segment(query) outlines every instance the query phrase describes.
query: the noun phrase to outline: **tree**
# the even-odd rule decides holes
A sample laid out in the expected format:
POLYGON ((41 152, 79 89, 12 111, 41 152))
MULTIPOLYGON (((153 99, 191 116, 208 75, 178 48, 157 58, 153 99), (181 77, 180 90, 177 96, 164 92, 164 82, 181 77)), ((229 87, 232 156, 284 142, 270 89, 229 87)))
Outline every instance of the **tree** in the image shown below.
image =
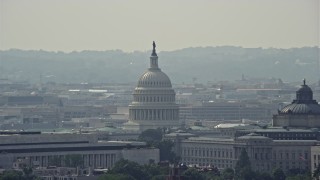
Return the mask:
POLYGON ((134 180, 136 179, 131 176, 126 174, 106 174, 101 176, 97 179, 100 180, 134 180))
POLYGON ((33 176, 33 171, 31 167, 24 167, 23 170, 23 175, 24 173, 23 178, 25 180, 33 180, 38 178, 34 175, 33 176))
POLYGON ((278 168, 274 170, 272 174, 274 179, 277 180, 285 180, 286 179, 286 175, 285 174, 282 170, 283 169, 278 168))
POLYGON ((315 179, 319 180, 320 172, 320 163, 315 170, 313 172, 313 178, 317 178, 315 179))
POLYGON ((251 169, 251 164, 247 153, 245 149, 242 149, 240 154, 239 159, 236 164, 235 169, 235 174, 238 179, 242 179, 249 180, 254 178, 254 174, 252 170, 251 169))
POLYGON ((162 138, 163 134, 161 129, 159 128, 157 129, 148 129, 144 131, 140 134, 138 139, 141 141, 143 141, 147 143, 147 145, 154 146, 162 140, 162 138))
POLYGON ((203 180, 206 178, 199 172, 198 171, 198 170, 194 168, 190 168, 181 174, 188 180, 203 180))
POLYGON ((306 175, 305 175, 299 174, 301 175, 297 175, 288 177, 287 176, 285 180, 312 180, 312 178, 310 176, 306 175))
POLYGON ((160 142, 159 142, 157 146, 156 144, 157 149, 158 147, 160 151, 160 161, 164 161, 169 160, 167 161, 173 162, 178 160, 175 153, 174 154, 173 149, 174 143, 170 140, 164 140, 160 142))
POLYGON ((113 174, 122 174, 131 176, 135 179, 144 180, 151 179, 149 174, 147 173, 143 167, 144 166, 139 165, 138 163, 127 160, 119 160, 111 170, 110 173, 113 174))
POLYGON ((256 172, 255 175, 255 179, 262 180, 273 180, 272 176, 269 174, 265 172, 261 172, 263 173, 256 172))
POLYGON ((22 171, 8 170, 3 172, 0 176, 0 180, 40 180, 40 178, 32 174, 32 168, 27 167, 23 169, 23 173, 22 171))
POLYGON ((235 175, 234 170, 231 168, 227 168, 222 171, 222 176, 221 174, 222 179, 227 180, 233 180, 235 175))
POLYGON ((153 176, 151 180, 166 180, 167 175, 155 175, 157 176, 153 176))
POLYGON ((23 177, 23 173, 21 171, 9 170, 8 171, 4 171, 2 175, 0 175, 0 180, 21 180, 23 177))
POLYGON ((144 165, 143 167, 145 172, 146 171, 150 176, 154 177, 153 176, 161 175, 161 170, 159 166, 154 164, 150 164, 148 165, 144 165))

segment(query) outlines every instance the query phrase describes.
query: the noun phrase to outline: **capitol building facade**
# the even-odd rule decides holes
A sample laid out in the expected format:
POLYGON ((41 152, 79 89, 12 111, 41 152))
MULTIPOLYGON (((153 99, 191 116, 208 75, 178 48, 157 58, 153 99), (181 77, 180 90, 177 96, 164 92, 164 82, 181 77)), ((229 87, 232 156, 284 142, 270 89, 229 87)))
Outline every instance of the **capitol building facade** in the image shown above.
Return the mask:
POLYGON ((153 43, 153 50, 150 59, 150 66, 147 70, 139 79, 136 87, 133 93, 133 102, 129 106, 129 120, 133 123, 137 124, 140 130, 160 128, 170 128, 179 126, 179 106, 175 102, 175 91, 173 90, 171 82, 168 76, 163 72, 161 70, 158 65, 158 58, 155 47, 155 43, 153 43))

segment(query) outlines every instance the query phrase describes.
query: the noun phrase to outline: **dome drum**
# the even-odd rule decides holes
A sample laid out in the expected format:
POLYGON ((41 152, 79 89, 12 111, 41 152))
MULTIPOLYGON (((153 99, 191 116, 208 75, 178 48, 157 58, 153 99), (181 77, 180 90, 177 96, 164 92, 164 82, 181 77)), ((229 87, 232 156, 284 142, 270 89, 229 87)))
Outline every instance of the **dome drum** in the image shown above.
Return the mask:
POLYGON ((273 126, 292 127, 316 128, 320 128, 320 106, 317 101, 313 99, 313 93, 310 87, 305 84, 305 79, 299 90, 297 90, 296 95, 296 99, 290 104, 284 107, 280 110, 279 109, 278 114, 273 116, 273 121, 272 119, 273 126))
POLYGON ((320 106, 317 101, 313 99, 313 93, 311 89, 308 85, 305 84, 305 79, 303 82, 303 85, 301 85, 300 89, 296 91, 296 99, 290 104, 284 107, 283 107, 281 111, 279 111, 279 114, 316 114, 320 115, 320 106))
POLYGON ((147 71, 143 73, 139 79, 136 87, 133 93, 133 102, 129 106, 129 120, 137 122, 142 126, 146 126, 154 128, 161 127, 172 127, 177 125, 179 121, 179 106, 175 102, 175 91, 173 90, 171 82, 169 78, 158 66, 158 57, 155 51, 155 43, 154 48, 150 58, 150 68, 147 69, 147 71))

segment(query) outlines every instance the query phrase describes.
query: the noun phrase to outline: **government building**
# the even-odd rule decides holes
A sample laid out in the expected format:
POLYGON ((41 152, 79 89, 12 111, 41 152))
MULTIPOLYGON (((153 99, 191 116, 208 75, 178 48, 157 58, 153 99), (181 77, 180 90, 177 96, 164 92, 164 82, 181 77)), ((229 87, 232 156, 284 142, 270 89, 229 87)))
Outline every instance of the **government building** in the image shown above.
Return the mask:
POLYGON ((175 91, 173 90, 171 82, 168 76, 163 72, 161 70, 158 65, 158 58, 155 47, 155 43, 153 43, 153 50, 150 59, 150 66, 147 70, 140 78, 134 91, 133 96, 133 102, 129 106, 129 121, 130 121, 138 125, 140 130, 152 129, 165 127, 166 128, 179 127, 179 107, 175 101, 175 91))
POLYGON ((313 92, 309 86, 307 85, 305 80, 303 80, 303 86, 302 84, 300 88, 296 93, 296 99, 290 104, 282 108, 278 113, 278 114, 273 116, 273 126, 288 127, 311 128, 320 128, 320 106, 317 101, 313 99, 313 92))
POLYGON ((62 167, 66 166, 65 160, 66 156, 75 155, 81 160, 78 166, 82 168, 88 168, 95 169, 99 168, 108 169, 112 168, 117 161, 121 159, 127 159, 142 164, 148 164, 151 160, 155 162, 159 162, 159 149, 153 148, 148 148, 144 142, 130 141, 110 141, 100 140, 101 138, 99 134, 95 133, 52 133, 30 132, 18 132, 0 131, 0 168, 7 169, 11 169, 17 162, 24 162, 23 166, 34 167, 32 168, 40 167, 57 166, 57 164, 62 167))
MULTIPOLYGON (((320 106, 313 98, 313 93, 310 87, 304 81, 300 88, 296 93, 296 99, 290 104, 284 107, 277 114, 273 116, 273 127, 254 129, 238 129, 228 137, 221 135, 217 135, 209 137, 201 137, 182 131, 168 134, 164 137, 175 141, 175 151, 181 158, 182 163, 193 166, 194 165, 205 167, 206 166, 214 166, 220 169, 229 168, 234 168, 239 158, 241 150, 245 149, 249 157, 253 170, 263 172, 271 172, 275 168, 280 168, 285 172, 294 169, 298 169, 312 172, 320 163, 320 106)), ((218 129, 215 131, 220 131, 222 135, 227 129, 218 129)))

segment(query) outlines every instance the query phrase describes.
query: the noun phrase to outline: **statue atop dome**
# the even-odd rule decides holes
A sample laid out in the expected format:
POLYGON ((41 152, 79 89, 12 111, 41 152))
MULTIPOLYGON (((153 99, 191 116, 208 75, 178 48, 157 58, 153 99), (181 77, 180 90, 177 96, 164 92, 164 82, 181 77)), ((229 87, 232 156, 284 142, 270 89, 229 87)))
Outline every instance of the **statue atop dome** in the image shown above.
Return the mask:
POLYGON ((155 41, 153 41, 153 45, 152 43, 153 47, 152 56, 157 56, 156 52, 156 48, 155 50, 156 46, 155 41))
POLYGON ((139 125, 139 130, 143 131, 147 129, 165 128, 180 127, 179 116, 179 105, 175 103, 175 98, 176 94, 172 86, 170 79, 158 66, 158 57, 156 53, 156 45, 155 41, 152 42, 153 48, 152 53, 150 57, 150 67, 141 75, 139 79, 136 87, 133 93, 133 100, 129 107, 129 120, 139 125))

